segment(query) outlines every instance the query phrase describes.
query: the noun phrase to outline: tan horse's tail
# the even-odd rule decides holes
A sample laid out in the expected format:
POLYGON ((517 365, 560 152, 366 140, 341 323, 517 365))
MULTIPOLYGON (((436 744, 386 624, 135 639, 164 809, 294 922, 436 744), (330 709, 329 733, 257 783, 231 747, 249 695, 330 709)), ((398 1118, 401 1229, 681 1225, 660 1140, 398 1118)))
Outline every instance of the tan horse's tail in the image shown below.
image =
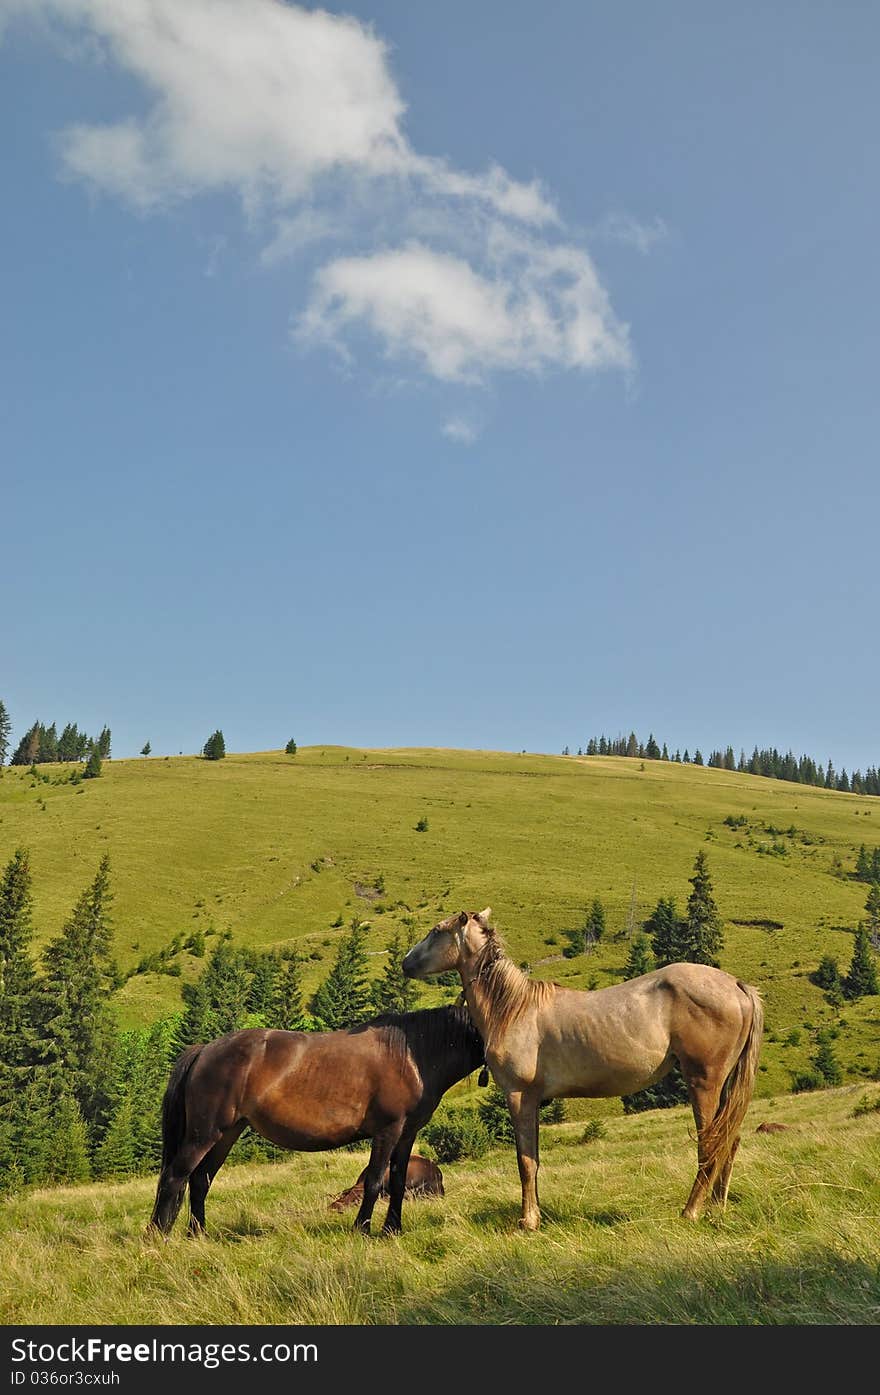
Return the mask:
POLYGON ((758 992, 751 986, 738 981, 738 987, 750 1001, 752 1015, 748 1033, 740 1054, 723 1086, 719 1107, 713 1120, 704 1131, 701 1140, 706 1170, 713 1181, 726 1160, 732 1146, 739 1137, 740 1129, 752 1097, 762 1041, 764 1022, 764 1007, 758 992))

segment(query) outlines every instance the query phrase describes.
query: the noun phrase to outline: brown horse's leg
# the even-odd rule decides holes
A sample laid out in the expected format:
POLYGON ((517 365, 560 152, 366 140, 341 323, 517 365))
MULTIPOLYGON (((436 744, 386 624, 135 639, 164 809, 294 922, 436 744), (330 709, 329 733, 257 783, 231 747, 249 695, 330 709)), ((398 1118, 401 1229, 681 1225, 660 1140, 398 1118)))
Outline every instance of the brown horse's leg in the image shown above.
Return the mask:
POLYGON ((159 1181, 156 1200, 150 1226, 165 1234, 170 1232, 179 1211, 189 1178, 220 1137, 218 1132, 205 1144, 186 1144, 179 1149, 171 1161, 163 1170, 159 1181))
POLYGON ((190 1219, 187 1232, 193 1236, 205 1232, 205 1200, 212 1181, 246 1125, 243 1119, 226 1132, 189 1176, 190 1219))
POLYGON ((713 1186, 718 1175, 720 1165, 718 1157, 711 1157, 706 1145, 706 1132, 717 1112, 720 1099, 721 1083, 709 1085, 705 1080, 697 1083, 693 1078, 689 1078, 687 1068, 682 1066, 687 1083, 697 1130, 698 1150, 698 1171, 688 1200, 682 1212, 683 1217, 690 1220, 698 1220, 703 1211, 708 1193, 713 1186))
POLYGON ((740 1141, 738 1135, 731 1145, 730 1150, 713 1187, 712 1200, 720 1205, 721 1209, 726 1208, 729 1189, 731 1172, 740 1141))
POLYGON ((512 1120, 516 1143, 518 1165, 522 1189, 522 1214, 519 1227, 529 1231, 538 1230, 540 1223, 540 1213, 538 1201, 537 1178, 539 1166, 538 1131, 538 1110, 539 1100, 534 1099, 522 1092, 514 1091, 506 1096, 512 1120))
POLYGON ((400 1139, 404 1121, 401 1119, 374 1135, 370 1160, 364 1174, 364 1194, 353 1228, 365 1234, 369 1233, 372 1213, 381 1188, 382 1180, 392 1152, 400 1139))
POLYGON ((385 1221, 382 1228, 382 1234, 399 1234, 402 1229, 402 1207, 405 1193, 407 1170, 415 1136, 414 1130, 403 1135, 392 1153, 390 1161, 389 1196, 389 1205, 385 1221))

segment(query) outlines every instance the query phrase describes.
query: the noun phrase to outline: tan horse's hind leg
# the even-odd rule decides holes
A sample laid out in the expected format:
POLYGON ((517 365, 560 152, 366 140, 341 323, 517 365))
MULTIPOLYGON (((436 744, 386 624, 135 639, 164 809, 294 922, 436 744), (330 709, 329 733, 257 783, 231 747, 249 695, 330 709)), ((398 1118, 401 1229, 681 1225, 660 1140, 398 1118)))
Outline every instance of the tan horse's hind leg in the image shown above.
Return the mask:
POLYGON ((719 1173, 712 1192, 712 1201, 718 1204, 722 1210, 726 1208, 729 1189, 731 1172, 740 1141, 738 1135, 733 1142, 719 1173))
POLYGON ((721 1167, 720 1158, 710 1156, 706 1143, 707 1128, 715 1117, 720 1101, 721 1085, 698 1084, 688 1078, 687 1083, 697 1130, 698 1170, 689 1198, 682 1212, 683 1218, 696 1221, 701 1216, 709 1192, 715 1185, 721 1167))
POLYGON ((506 1096, 512 1120, 516 1143, 518 1165, 522 1189, 522 1214, 519 1227, 528 1231, 536 1231, 540 1225, 540 1211, 538 1202, 537 1177, 539 1166, 538 1131, 538 1100, 533 1100, 523 1092, 513 1091, 506 1096))

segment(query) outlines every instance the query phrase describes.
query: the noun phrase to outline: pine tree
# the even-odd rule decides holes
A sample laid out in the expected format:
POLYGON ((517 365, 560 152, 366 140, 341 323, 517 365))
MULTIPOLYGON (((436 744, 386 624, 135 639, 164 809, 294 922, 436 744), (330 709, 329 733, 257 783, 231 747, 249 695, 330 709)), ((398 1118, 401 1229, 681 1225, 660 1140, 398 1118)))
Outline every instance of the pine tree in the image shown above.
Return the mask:
POLYGON ((876 965, 871 949, 868 930, 863 924, 856 932, 852 959, 849 970, 843 982, 843 990, 847 999, 854 1000, 864 996, 875 995, 879 991, 876 965))
POLYGON ((693 877, 689 879, 692 889, 687 905, 683 926, 683 958, 690 962, 701 963, 718 967, 717 956, 723 948, 723 936, 722 923, 714 898, 705 851, 700 850, 695 860, 693 877))
POLYGON ((372 984, 371 994, 373 1010, 377 1015, 390 1012, 399 1013, 412 1011, 415 1007, 418 997, 418 988, 414 980, 404 976, 401 965, 408 947, 403 943, 399 932, 395 931, 388 945, 388 956, 381 977, 372 984))
POLYGON ((275 1029, 293 1031, 307 1030, 312 1023, 304 1008, 302 992, 301 962, 296 952, 291 952, 282 961, 275 982, 266 1023, 275 1029))
POLYGON ((639 931, 632 939, 624 971, 624 978, 628 980, 642 975, 649 972, 653 967, 649 938, 643 931, 639 931))
POLYGON ((91 1172, 88 1145, 88 1131, 77 1098, 68 1090, 60 1098, 54 1111, 54 1141, 46 1159, 46 1180, 58 1183, 76 1183, 88 1180, 91 1172))
POLYGON ((225 755, 225 741, 221 730, 217 729, 208 739, 203 747, 202 754, 205 759, 214 760, 222 759, 225 755))
POLYGON ((129 1066, 125 1081, 125 1093, 131 1104, 134 1159, 134 1170, 140 1172, 154 1172, 159 1166, 162 1150, 161 1105, 171 1066, 175 1057, 175 1030, 178 1024, 174 1017, 158 1020, 148 1031, 141 1030, 131 1034, 133 1045, 128 1057, 129 1066))
POLYGON ((97 745, 93 745, 83 772, 83 778, 97 778, 101 776, 102 770, 102 758, 98 749, 97 745))
POLYGON ((0 1067, 16 1068, 26 1064, 32 1058, 32 1048, 27 1039, 32 1027, 36 978, 30 955, 32 928, 32 899, 29 854, 20 847, 13 855, 0 880, 0 1067))
POLYGON ((872 945, 876 948, 880 947, 880 882, 873 881, 868 892, 865 904, 865 909, 867 917, 866 926, 872 945))
POLYGON ((673 898, 661 898, 645 924, 645 930, 650 938, 655 960, 658 968, 684 959, 683 927, 673 898))
POLYGON ((864 843, 860 847, 856 862, 855 875, 857 880, 869 882, 872 880, 872 860, 864 843))
POLYGON ((210 1041, 214 1035, 212 1028, 208 992, 203 974, 193 983, 183 983, 181 991, 184 1007, 175 1035, 175 1051, 182 1051, 185 1047, 210 1041))
POLYGON ((315 993, 310 1004, 310 1011, 326 1030, 337 1030, 350 1027, 366 1019, 370 1008, 370 994, 367 982, 367 969, 365 947, 368 926, 355 917, 352 921, 349 932, 341 941, 334 964, 328 976, 315 993))
POLYGON ((145 757, 148 757, 151 753, 151 745, 148 740, 141 749, 140 754, 145 757))
POLYGON ((644 749, 644 754, 647 759, 661 759, 661 751, 652 733, 650 733, 647 744, 644 749))
POLYGON ((817 1034, 817 1050, 812 1062, 815 1068, 827 1084, 832 1086, 841 1085, 843 1078, 843 1074, 839 1063, 835 1057, 831 1040, 826 1032, 821 1032, 817 1034))
POLYGON ((584 930, 586 946, 591 946, 603 938, 606 930, 606 919, 604 907, 600 899, 596 896, 592 902, 586 920, 584 930))
POLYGON ((590 952, 605 933, 605 912, 601 901, 597 896, 593 901, 581 926, 563 931, 568 943, 563 950, 564 957, 571 958, 584 952, 590 952))
POLYGON ((285 747, 285 754, 294 755, 297 753, 297 743, 292 737, 287 743, 285 747))
POLYGON ((812 983, 827 991, 839 990, 841 986, 841 979, 837 959, 830 954, 824 954, 816 971, 810 977, 812 983))
POLYGON ((103 1179, 127 1177, 136 1171, 136 1154, 132 1100, 127 1096, 123 1096, 115 1110, 100 1145, 95 1153, 94 1170, 96 1176, 103 1179))
POLYGON ((698 747, 695 751, 692 762, 694 765, 701 766, 704 764, 702 755, 698 747))
POLYGON ((40 741, 40 723, 36 722, 23 736, 15 750, 10 763, 14 765, 32 765, 38 760, 40 741))
POLYGON ((79 735, 76 725, 68 723, 64 728, 58 740, 58 760, 62 762, 71 762, 78 759, 79 747, 79 735))
POLYGON ((248 1012, 258 1014, 268 1026, 268 1015, 272 1001, 275 983, 280 967, 277 957, 271 953, 259 954, 254 965, 250 984, 247 991, 246 1004, 248 1012))
POLYGON ((109 726, 105 725, 102 730, 97 740, 97 749, 102 759, 110 758, 111 748, 111 732, 109 726))
POLYGON ((46 975, 43 985, 46 1033, 54 1039, 57 1056, 66 1073, 73 1094, 87 1125, 100 1131, 106 1121, 112 1097, 112 1065, 115 1024, 109 1004, 110 995, 120 980, 111 954, 112 934, 109 910, 112 899, 109 882, 109 859, 105 854, 94 880, 78 899, 71 916, 56 939, 49 944, 44 955, 46 975))
POLYGON ((28 854, 20 848, 13 856, 0 879, 0 1194, 13 1191, 32 1179, 35 1168, 33 1162, 32 1124, 29 1095, 41 1054, 35 1025, 36 979, 30 953, 31 932, 31 881, 28 854))
POLYGON ((249 979, 243 956, 223 939, 213 951, 203 972, 195 983, 184 985, 182 991, 185 1010, 178 1027, 176 1042, 178 1051, 189 1045, 208 1041, 236 1030, 242 1026, 247 1010, 249 979))
POLYGON ((54 722, 48 728, 42 727, 40 731, 39 748, 37 759, 39 763, 55 763, 59 759, 58 752, 58 738, 56 726, 54 722))
POLYGON ((0 771, 5 764, 8 756, 11 731, 11 722, 6 708, 2 701, 0 701, 0 771))

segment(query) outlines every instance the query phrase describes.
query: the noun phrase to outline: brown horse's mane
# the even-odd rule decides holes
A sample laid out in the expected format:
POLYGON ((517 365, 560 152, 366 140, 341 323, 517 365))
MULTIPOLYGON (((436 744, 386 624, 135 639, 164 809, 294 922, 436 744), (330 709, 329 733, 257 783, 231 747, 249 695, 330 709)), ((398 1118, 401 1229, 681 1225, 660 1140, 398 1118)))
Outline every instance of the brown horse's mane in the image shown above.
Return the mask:
POLYGON ((475 1068, 483 1062, 483 1042, 472 1021, 466 1007, 455 1004, 403 1013, 386 1013, 372 1019, 353 1031, 369 1028, 382 1028, 388 1052, 399 1059, 413 1056, 421 1068, 450 1052, 462 1052, 474 1056, 475 1068))
POLYGON ((511 960, 497 931, 490 929, 485 932, 485 940, 472 965, 472 982, 479 982, 485 993, 484 1010, 489 1034, 502 1033, 528 1008, 541 1006, 554 997, 560 985, 553 982, 532 979, 511 960))

